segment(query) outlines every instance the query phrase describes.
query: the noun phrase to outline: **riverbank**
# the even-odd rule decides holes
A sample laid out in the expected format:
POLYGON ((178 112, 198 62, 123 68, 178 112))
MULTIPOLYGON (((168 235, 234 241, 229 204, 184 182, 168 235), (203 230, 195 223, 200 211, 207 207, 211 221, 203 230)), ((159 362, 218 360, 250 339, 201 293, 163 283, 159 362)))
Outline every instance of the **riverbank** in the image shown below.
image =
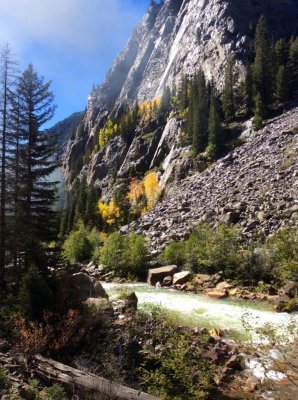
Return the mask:
MULTIPOLYGON (((279 290, 273 285, 260 282, 257 287, 249 285, 240 287, 239 283, 229 280, 225 280, 222 271, 212 275, 204 274, 192 274, 188 271, 177 272, 177 266, 165 266, 163 267, 149 269, 147 278, 147 282, 153 287, 161 288, 161 287, 180 292, 196 294, 204 294, 213 299, 224 299, 229 298, 241 301, 247 301, 257 303, 266 303, 273 309, 278 312, 289 312, 298 311, 296 296, 297 291, 297 287, 293 282, 289 281, 284 287, 279 290)), ((139 284, 140 282, 131 281, 124 278, 117 277, 111 272, 106 272, 102 266, 91 263, 83 269, 90 276, 95 279, 108 283, 121 284, 139 284)))
MULTIPOLYGON (((292 331, 293 324, 298 325, 298 314, 277 313, 273 311, 268 303, 251 301, 247 300, 243 301, 234 298, 227 298, 219 300, 212 299, 203 294, 180 292, 167 288, 157 288, 144 284, 131 283, 127 284, 103 283, 105 289, 109 295, 112 302, 119 297, 123 298, 129 293, 134 292, 138 299, 138 309, 147 313, 158 310, 166 309, 173 324, 177 326, 187 326, 195 332, 201 332, 205 329, 211 335, 222 342, 231 344, 241 351, 245 363, 245 367, 242 372, 238 372, 229 382, 226 393, 234 393, 236 399, 258 398, 258 389, 263 389, 262 393, 270 390, 273 393, 277 393, 277 397, 271 396, 271 398, 281 399, 278 395, 279 387, 284 392, 297 390, 289 381, 283 371, 278 369, 278 365, 274 365, 273 358, 267 356, 268 342, 270 347, 276 346, 276 352, 281 353, 280 341, 292 331), (278 331, 277 343, 273 343, 273 338, 268 334, 274 330, 278 331), (242 392, 238 398, 240 387, 242 392)), ((286 359, 288 369, 290 365, 290 360, 286 359)), ((120 319, 125 318, 120 314, 120 319)))

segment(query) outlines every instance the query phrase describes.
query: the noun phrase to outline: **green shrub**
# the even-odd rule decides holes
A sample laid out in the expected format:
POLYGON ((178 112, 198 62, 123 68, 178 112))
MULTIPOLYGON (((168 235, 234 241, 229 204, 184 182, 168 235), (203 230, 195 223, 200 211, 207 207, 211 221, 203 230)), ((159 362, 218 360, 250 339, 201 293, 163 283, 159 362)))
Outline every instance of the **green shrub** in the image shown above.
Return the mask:
POLYGON ((137 276, 142 272, 142 268, 145 264, 148 253, 148 249, 144 238, 140 235, 134 234, 122 235, 118 233, 114 233, 109 236, 102 249, 101 253, 100 260, 107 270, 114 271, 116 275, 123 276, 127 276, 132 275, 137 276))
POLYGON ((7 371, 1 365, 0 368, 0 395, 3 391, 8 390, 9 390, 11 386, 11 381, 7 371))
POLYGON ((36 268, 32 267, 22 278, 20 287, 19 296, 20 308, 24 315, 30 320, 41 320, 45 311, 52 308, 54 302, 53 299, 53 294, 46 280, 36 268))
POLYGON ((286 229, 282 229, 280 230, 270 238, 268 240, 264 247, 267 255, 265 262, 267 263, 267 268, 272 270, 276 280, 280 281, 282 283, 289 279, 298 282, 298 228, 288 228, 286 229))
POLYGON ((101 248, 106 239, 106 235, 102 232, 100 232, 95 228, 93 228, 89 234, 88 232, 87 238, 91 244, 92 246, 92 261, 97 262, 99 261, 100 256, 101 248))
POLYGON ((214 273, 223 270, 226 277, 232 277, 239 262, 239 256, 238 258, 239 249, 240 235, 236 228, 225 225, 220 225, 214 229, 213 229, 207 225, 202 224, 197 227, 186 242, 185 249, 185 260, 187 267, 191 268, 193 272, 214 273))
POLYGON ((143 357, 139 370, 139 378, 145 390, 165 400, 202 400, 208 398, 213 388, 213 379, 215 371, 212 365, 211 361, 202 358, 202 351, 207 347, 209 336, 203 334, 194 337, 193 333, 186 328, 182 329, 172 324, 172 316, 165 310, 156 306, 151 309, 151 316, 145 316, 140 314, 135 328, 136 332, 130 331, 132 337, 138 337, 139 326, 145 326, 148 337, 154 338, 153 344, 145 345, 145 348, 140 352, 143 357))
POLYGON ((182 266, 185 262, 185 243, 181 242, 171 242, 164 250, 162 254, 161 255, 161 261, 168 264, 176 264, 174 265, 182 266))
POLYGON ((67 239, 65 241, 63 245, 63 256, 65 260, 72 264, 85 261, 91 259, 93 251, 94 250, 92 240, 94 239, 88 237, 88 233, 84 227, 82 223, 80 223, 75 231, 71 232, 67 239))
POLYGON ((54 385, 48 388, 44 391, 44 395, 42 398, 46 400, 67 400, 68 398, 68 397, 65 391, 62 386, 58 385, 59 384, 54 384, 54 385))

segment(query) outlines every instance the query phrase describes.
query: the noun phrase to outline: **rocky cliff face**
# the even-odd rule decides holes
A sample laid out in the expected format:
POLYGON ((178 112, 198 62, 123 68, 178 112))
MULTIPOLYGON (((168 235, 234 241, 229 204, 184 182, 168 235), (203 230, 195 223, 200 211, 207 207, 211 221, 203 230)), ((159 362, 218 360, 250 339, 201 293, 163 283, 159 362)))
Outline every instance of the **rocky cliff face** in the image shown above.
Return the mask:
POLYGON ((161 251, 164 246, 171 241, 184 239, 195 225, 207 221, 214 226, 221 222, 238 224, 243 232, 249 235, 255 232, 262 232, 268 235, 283 226, 298 225, 298 107, 277 118, 263 130, 258 132, 247 130, 244 137, 246 143, 217 162, 212 168, 196 174, 183 181, 173 195, 168 197, 154 209, 143 217, 130 225, 122 228, 122 232, 132 231, 144 234, 148 239, 153 250, 161 251))
POLYGON ((131 172, 141 174, 150 168, 159 167, 162 187, 166 187, 168 182, 173 182, 173 175, 178 181, 193 172, 204 169, 204 165, 197 164, 185 157, 189 149, 179 147, 178 144, 182 121, 173 118, 164 126, 155 121, 142 126, 133 132, 129 141, 120 136, 113 138, 103 150, 93 152, 98 139, 98 131, 111 113, 116 114, 128 105, 132 105, 136 98, 140 101, 158 97, 166 86, 178 85, 183 75, 192 76, 197 69, 202 68, 209 79, 213 79, 218 87, 222 86, 227 55, 233 51, 240 73, 251 48, 254 29, 260 15, 265 14, 272 35, 276 37, 297 34, 298 5, 296 1, 288 0, 167 0, 151 7, 135 30, 126 47, 114 62, 106 77, 105 81, 90 94, 87 111, 74 139, 69 142, 65 155, 64 172, 68 189, 76 176, 86 175, 88 182, 94 184, 102 189, 103 197, 109 198, 117 174, 116 186, 128 181, 131 172))

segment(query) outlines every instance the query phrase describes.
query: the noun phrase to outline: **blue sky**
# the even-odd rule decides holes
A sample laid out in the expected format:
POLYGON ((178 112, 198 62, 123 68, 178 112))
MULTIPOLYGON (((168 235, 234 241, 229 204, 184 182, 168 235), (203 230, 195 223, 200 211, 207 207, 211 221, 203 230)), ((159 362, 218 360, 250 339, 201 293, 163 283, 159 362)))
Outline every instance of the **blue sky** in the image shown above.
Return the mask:
POLYGON ((4 46, 8 42, 23 71, 31 62, 38 73, 48 80, 53 80, 52 89, 55 95, 55 101, 57 109, 54 119, 47 125, 50 126, 68 116, 73 112, 84 110, 87 103, 87 97, 93 84, 101 83, 115 56, 122 50, 135 26, 142 17, 148 8, 149 0, 0 0, 0 46, 4 46))

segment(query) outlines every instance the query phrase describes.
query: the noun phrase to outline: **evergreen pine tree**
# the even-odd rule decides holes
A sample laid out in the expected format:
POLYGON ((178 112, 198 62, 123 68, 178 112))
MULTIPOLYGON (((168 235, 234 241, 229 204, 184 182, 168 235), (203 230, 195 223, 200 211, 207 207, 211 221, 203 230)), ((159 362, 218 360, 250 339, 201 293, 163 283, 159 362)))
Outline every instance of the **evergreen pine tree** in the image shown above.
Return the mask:
POLYGON ((43 79, 38 76, 30 64, 28 68, 20 77, 18 83, 18 90, 20 109, 20 121, 22 141, 20 152, 20 158, 21 172, 20 179, 21 185, 20 202, 22 210, 23 243, 28 262, 30 255, 28 249, 34 247, 34 243, 51 239, 55 225, 55 214, 52 207, 56 199, 56 183, 52 182, 48 179, 50 175, 58 166, 53 160, 56 149, 51 146, 52 138, 47 134, 41 130, 41 127, 52 118, 55 108, 52 104, 53 102, 53 95, 50 89, 51 82, 44 83, 43 79))
POLYGON ((97 204, 100 197, 100 191, 94 185, 90 185, 88 189, 87 195, 86 210, 85 216, 86 224, 90 226, 90 227, 94 227, 98 225, 99 218, 97 208, 97 204))
POLYGON ((7 185, 8 163, 7 163, 9 144, 9 122, 11 107, 11 93, 14 81, 14 72, 15 62, 12 60, 11 51, 8 45, 3 50, 0 59, 0 115, 1 159, 0 197, 0 295, 5 286, 5 267, 6 261, 7 239, 8 232, 7 227, 7 194, 8 190, 7 185))
POLYGON ((289 44, 285 38, 282 38, 277 41, 274 48, 275 58, 276 69, 277 71, 279 67, 283 65, 287 65, 289 57, 289 44))
POLYGON ((255 93, 257 94, 258 100, 262 102, 262 109, 264 110, 264 114, 266 114, 272 101, 273 84, 272 73, 272 56, 270 48, 270 44, 269 39, 267 33, 266 22, 264 16, 261 16, 258 23, 256 30, 255 45, 255 51, 256 55, 253 70, 253 76, 255 93))
POLYGON ((159 113, 162 115, 164 115, 170 110, 171 106, 171 101, 172 97, 170 88, 167 86, 164 90, 162 95, 159 109, 159 113))
POLYGON ((235 87, 236 79, 234 70, 235 68, 235 63, 234 58, 231 54, 228 59, 226 68, 225 81, 222 97, 222 103, 225 117, 227 120, 231 119, 235 117, 235 87))
POLYGON ((264 104, 260 93, 258 93, 255 98, 255 102, 254 119, 254 126, 257 131, 263 127, 263 121, 265 117, 265 113, 264 104))
POLYGON ((204 74, 201 69, 194 78, 192 89, 191 100, 189 112, 190 116, 189 121, 191 130, 192 138, 192 144, 194 155, 196 155, 200 152, 205 150, 208 142, 208 101, 206 83, 204 74))
POLYGON ((288 68, 290 79, 290 93, 292 96, 296 88, 298 88, 298 37, 294 38, 296 39, 293 38, 290 43, 289 56, 288 68))
POLYGON ((252 67, 249 63, 246 68, 245 88, 245 101, 246 115, 250 116, 252 114, 253 110, 254 101, 253 100, 253 84, 252 67))
POLYGON ((185 110, 189 105, 189 83, 188 79, 184 76, 183 76, 179 87, 178 94, 178 99, 179 105, 182 110, 185 110))
POLYGON ((289 98, 290 85, 288 72, 286 66, 282 65, 281 65, 278 70, 277 76, 276 79, 276 97, 278 101, 282 103, 287 101, 289 98))
POLYGON ((219 152, 220 148, 220 143, 221 123, 217 106, 216 97, 214 91, 215 90, 212 90, 210 102, 209 122, 208 125, 208 145, 207 152, 211 159, 215 159, 219 152))

